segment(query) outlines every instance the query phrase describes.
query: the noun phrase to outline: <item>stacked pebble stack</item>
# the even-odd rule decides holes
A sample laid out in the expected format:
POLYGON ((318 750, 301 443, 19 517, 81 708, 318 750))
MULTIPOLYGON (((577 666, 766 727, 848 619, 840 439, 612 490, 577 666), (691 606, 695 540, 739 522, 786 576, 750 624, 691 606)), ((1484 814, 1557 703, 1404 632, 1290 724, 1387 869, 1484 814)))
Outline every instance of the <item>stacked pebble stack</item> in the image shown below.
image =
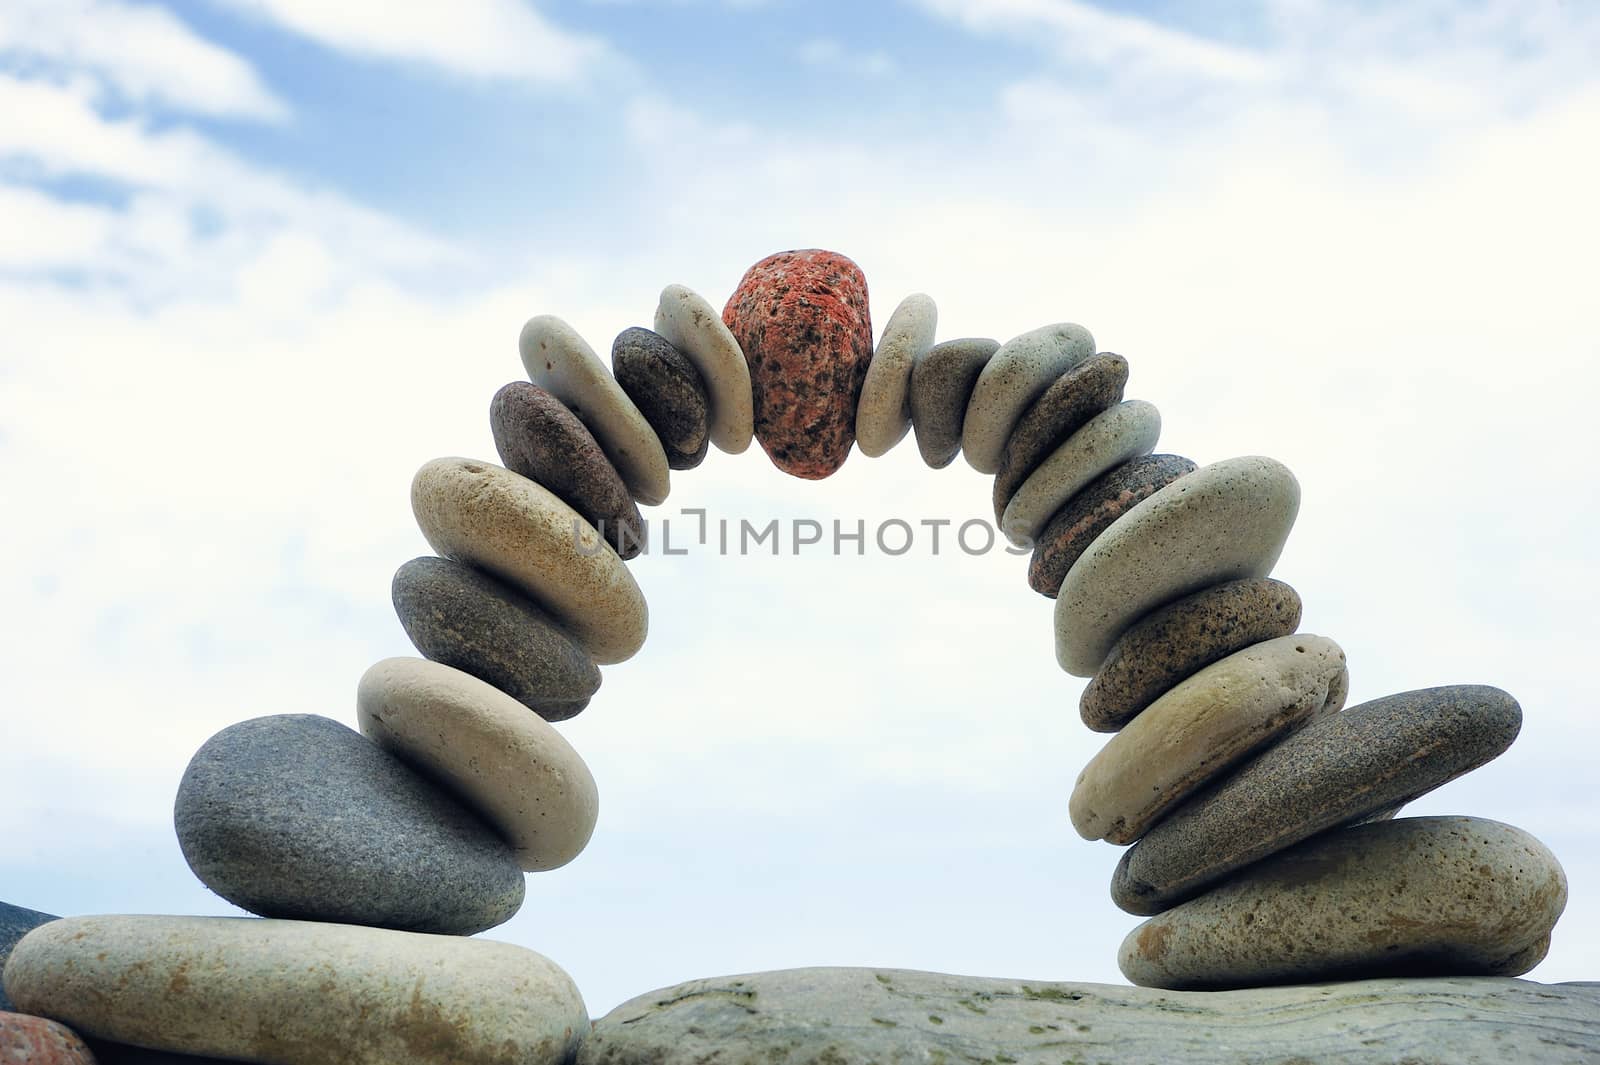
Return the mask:
MULTIPOLYGON (((645 601, 626 564, 647 547, 640 505, 664 502, 673 470, 695 469, 713 446, 736 455, 756 439, 779 469, 810 480, 830 476, 855 446, 883 456, 912 432, 928 466, 945 467, 959 455, 993 479, 993 514, 1008 539, 1033 548, 1027 583, 1055 601, 1056 657, 1067 672, 1090 679, 1079 705, 1085 725, 1114 735, 1079 777, 1068 808, 1080 835, 1131 846, 1115 871, 1112 896, 1125 911, 1152 917, 1127 938, 1119 961, 1131 981, 1155 987, 1204 988, 1396 974, 1522 974, 1542 957, 1566 897, 1561 867, 1540 843, 1512 827, 1473 818, 1391 818, 1401 805, 1503 752, 1521 724, 1517 702, 1494 688, 1461 686, 1406 693, 1343 710, 1348 682, 1344 653, 1330 638, 1297 632, 1302 604, 1292 588, 1269 577, 1298 511, 1299 484, 1282 464, 1254 455, 1209 464, 1155 452, 1162 422, 1154 405, 1123 396, 1131 367, 1076 324, 1045 325, 1004 343, 970 337, 935 343, 937 308, 921 293, 899 303, 874 350, 865 276, 846 256, 811 249, 774 254, 751 267, 721 313, 681 284, 663 289, 652 328, 629 327, 614 340, 610 367, 560 318, 530 318, 518 341, 528 380, 505 385, 489 405, 498 464, 453 456, 425 463, 411 483, 413 514, 436 556, 413 559, 395 573, 391 598, 419 657, 380 661, 359 681, 356 731, 325 717, 285 714, 237 723, 206 742, 187 767, 174 808, 178 839, 191 868, 213 891, 264 919, 97 917, 56 920, 13 909, 0 914, 30 929, 6 964, 4 986, 19 1008, 103 1041, 267 1063, 565 1061, 587 1025, 582 999, 563 971, 531 950, 465 938, 508 920, 523 903, 524 872, 555 870, 583 851, 598 816, 594 778, 554 725, 582 711, 601 684, 600 668, 637 654, 649 628, 645 601)), ((69 1044, 71 1031, 1 1015, 0 1038, 69 1044)), ((93 1061, 76 1043, 49 1060, 93 1061)))

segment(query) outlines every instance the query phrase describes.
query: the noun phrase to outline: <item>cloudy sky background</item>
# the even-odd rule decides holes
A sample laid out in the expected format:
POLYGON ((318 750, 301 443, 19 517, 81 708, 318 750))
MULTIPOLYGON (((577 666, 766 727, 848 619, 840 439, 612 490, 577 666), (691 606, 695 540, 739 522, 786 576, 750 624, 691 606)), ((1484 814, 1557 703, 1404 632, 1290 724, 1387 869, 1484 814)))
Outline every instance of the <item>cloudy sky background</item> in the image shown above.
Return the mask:
MULTIPOLYGON (((171 832, 171 800, 189 754, 212 733, 246 716, 311 711, 353 724, 355 681, 375 659, 411 652, 387 601, 393 568, 427 549, 408 513, 412 471, 438 454, 494 458, 485 412, 494 389, 521 375, 514 339, 530 314, 562 314, 604 352, 622 327, 649 323, 660 287, 682 281, 720 306, 748 264, 773 250, 820 245, 849 253, 867 271, 876 327, 913 290, 937 299, 940 337, 1011 334, 1074 319, 1133 364, 1129 393, 1163 410, 1163 448, 1203 461, 1260 452, 1286 461, 1305 488, 1300 521, 1278 570, 1307 600, 1303 629, 1338 639, 1352 664, 1352 702, 1442 682, 1491 682, 1522 700, 1526 726, 1509 754, 1410 809, 1489 816, 1532 830, 1563 859, 1572 896, 1540 980, 1600 979, 1600 808, 1591 785, 1600 727, 1592 652, 1599 510, 1589 437, 1599 373, 1593 314, 1600 227, 1600 8, 1551 2, 1097 4, 1066 0, 921 0, 881 3, 458 0, 404 5, 273 0, 9 0, 0 9, 0 467, 8 551, 0 572, 0 670, 5 678, 0 899, 53 912, 234 912, 190 876, 171 832)), ((1073 778, 1104 740, 1077 723, 1078 682, 1054 666, 1050 603, 1025 586, 1025 561, 1000 551, 974 558, 922 536, 909 554, 645 557, 632 566, 652 606, 652 639, 565 731, 599 778, 603 811, 594 844, 568 868, 532 878, 524 912, 492 935, 540 949, 575 975, 596 1015, 637 992, 691 977, 815 963, 898 966, 1016 977, 1119 981, 1114 948, 1135 922, 1108 901, 1116 849, 1079 840, 1065 816, 1073 778)), ((989 483, 963 465, 927 471, 911 443, 816 484, 780 476, 757 449, 680 474, 656 521, 702 506, 713 520, 959 521, 988 513, 989 483)))

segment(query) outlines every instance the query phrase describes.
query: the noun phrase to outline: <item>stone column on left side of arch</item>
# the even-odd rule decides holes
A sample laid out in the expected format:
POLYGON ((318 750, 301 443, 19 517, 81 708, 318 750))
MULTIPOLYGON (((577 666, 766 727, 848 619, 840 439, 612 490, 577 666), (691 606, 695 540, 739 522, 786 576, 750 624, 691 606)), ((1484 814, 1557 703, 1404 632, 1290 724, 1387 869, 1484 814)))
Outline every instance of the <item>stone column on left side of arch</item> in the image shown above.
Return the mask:
POLYGON ((519 353, 530 380, 562 401, 589 428, 635 498, 646 505, 660 505, 670 492, 670 471, 667 456, 654 429, 584 339, 565 321, 553 315, 539 315, 526 321, 519 336, 519 353))
POLYGON ((1025 411, 1060 376, 1095 353, 1095 340, 1087 329, 1074 323, 1057 323, 1025 332, 1004 343, 987 362, 975 383, 962 425, 962 452, 970 465, 980 473, 997 474, 1008 438, 1025 411))
POLYGON ((1283 549, 1298 512, 1301 488, 1292 473, 1278 461, 1260 456, 1246 456, 1214 462, 1169 484, 1130 509, 1095 539, 1068 571, 1059 591, 1054 612, 1057 663, 1067 672, 1080 677, 1093 676, 1122 632, 1150 611, 1190 593, 1224 581, 1269 575, 1283 549))
POLYGON ((933 345, 937 323, 937 309, 932 297, 916 292, 902 300, 888 320, 869 366, 857 408, 855 429, 858 446, 866 457, 879 457, 886 454, 903 439, 911 427, 910 384, 914 365, 933 345))

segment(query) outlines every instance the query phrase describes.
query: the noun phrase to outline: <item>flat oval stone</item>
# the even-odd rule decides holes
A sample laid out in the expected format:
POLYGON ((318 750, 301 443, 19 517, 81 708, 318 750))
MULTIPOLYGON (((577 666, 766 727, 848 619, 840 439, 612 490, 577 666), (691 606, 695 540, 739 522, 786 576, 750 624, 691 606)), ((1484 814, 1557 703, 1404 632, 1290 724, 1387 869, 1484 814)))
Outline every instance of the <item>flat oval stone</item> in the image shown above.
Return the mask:
POLYGON ((1131 508, 1165 486, 1196 469, 1196 464, 1187 458, 1174 455, 1147 455, 1137 457, 1107 472, 1086 486, 1056 512, 1037 538, 1028 574, 1030 587, 1054 600, 1070 568, 1095 539, 1131 508))
POLYGON ((752 387, 749 366, 738 342, 711 305, 695 291, 676 283, 663 288, 654 319, 654 330, 694 364, 706 386, 710 407, 710 441, 722 452, 738 455, 747 449, 753 436, 752 387))
POLYGON ((1331 639, 1303 634, 1260 643, 1212 664, 1167 692, 1106 743, 1079 776, 1069 804, 1072 823, 1082 837, 1126 844, 1136 840, 1184 797, 1252 753, 1315 716, 1336 713, 1343 704, 1349 684, 1344 653, 1331 639))
POLYGON ((703 461, 709 446, 709 400, 705 385, 693 363, 658 334, 646 329, 632 326, 617 336, 612 347, 612 370, 618 384, 639 409, 659 437, 671 469, 693 469, 703 461))
POLYGON ((1087 678, 1097 671, 1116 639, 1137 619, 1173 599, 1227 580, 1267 576, 1278 559, 1298 511, 1299 485, 1287 467, 1267 457, 1248 456, 1215 462, 1168 485, 1130 509, 1094 541, 1066 574, 1054 610, 1057 661, 1068 673, 1087 678))
POLYGON ((1085 725, 1097 732, 1116 732, 1162 694, 1206 665, 1250 646, 1294 633, 1301 620, 1301 599, 1288 584, 1268 578, 1250 578, 1218 584, 1168 604, 1135 623, 1119 639, 1080 697, 1080 714, 1085 725))
POLYGON ((180 847, 192 871, 214 892, 243 909, 266 916, 346 923, 467 936, 507 921, 523 903, 524 879, 511 850, 479 817, 353 730, 330 719, 313 715, 277 715, 238 722, 211 737, 192 758, 180 783, 173 813, 180 847))
POLYGON ((522 870, 541 871, 565 866, 583 850, 592 835, 598 812, 597 784, 580 756, 553 727, 492 686, 450 667, 418 659, 392 657, 370 667, 357 686, 358 724, 363 735, 460 798, 512 845, 522 870))
POLYGON ((930 296, 917 293, 905 298, 896 308, 885 327, 867 372, 857 409, 855 431, 858 445, 867 457, 883 456, 903 439, 911 425, 909 390, 911 377, 917 359, 932 347, 937 323, 937 308, 930 296))
MULTIPOLYGON (((0 970, 2 970, 12 948, 26 933, 38 926, 58 918, 54 915, 0 902, 0 970)), ((4 986, 0 982, 0 1012, 11 1012, 15 1007, 5 993, 4 986)))
POLYGON ((645 545, 647 527, 626 485, 586 426, 556 396, 528 382, 513 382, 498 390, 490 406, 490 424, 497 451, 506 468, 541 485, 579 513, 626 560, 637 556, 645 545))
POLYGON ((403 564, 392 579, 392 597, 396 612, 411 641, 426 658, 460 670, 494 686, 549 721, 566 720, 581 711, 599 686, 602 676, 587 652, 542 610, 523 594, 471 567, 448 559, 422 557, 403 564))
POLYGON ((19 944, 5 975, 22 1007, 69 1025, 82 1034, 165 1051, 283 1065, 499 1065, 514 1061, 551 1065, 572 1060, 588 1027, 586 1008, 569 976, 545 957, 519 946, 487 940, 418 934, 349 925, 240 918, 151 916, 72 917, 38 930, 19 944))
POLYGON ((1401 693, 1368 702, 1312 723, 1174 810, 1123 857, 1113 878, 1112 897, 1125 911, 1145 915, 1160 912, 1202 891, 1229 873, 1328 829, 1393 810, 1498 756, 1510 746, 1520 729, 1522 714, 1516 699, 1495 687, 1459 685, 1401 693))
POLYGON ((1407 976, 1517 976, 1542 961, 1552 929, 1567 903, 1567 880, 1556 858, 1534 837, 1509 825, 1471 817, 1420 817, 1370 823, 1325 833, 1271 857, 1210 892, 1142 923, 1125 938, 1118 957, 1122 973, 1135 984, 1182 991, 1407 976))
POLYGON ((546 488, 494 464, 454 457, 431 460, 418 471, 412 483, 412 508, 423 535, 439 555, 483 569, 530 596, 576 638, 598 664, 611 664, 631 658, 643 644, 649 624, 644 596, 626 566, 586 521, 546 488))
POLYGON ((965 414, 975 384, 984 367, 999 347, 998 341, 986 338, 960 338, 936 344, 914 363, 909 394, 911 419, 919 450, 925 463, 935 469, 947 467, 960 452, 965 414))
POLYGON ((0 1065, 96 1065, 96 1060, 90 1049, 76 1033, 60 1023, 37 1016, 0 1011, 0 1065))
POLYGON ((1059 445, 1025 480, 1005 508, 1000 522, 1003 533, 1017 546, 1030 547, 1052 517, 1081 490, 1102 475, 1136 457, 1150 453, 1160 437, 1161 419, 1155 406, 1139 399, 1117 404, 1099 414, 1059 445))
POLYGON ((1007 439, 995 478, 992 498, 996 522, 1000 522, 1007 505, 1019 487, 1049 454, 1096 416, 1121 401, 1129 372, 1128 361, 1113 353, 1103 353, 1092 356, 1067 370, 1026 409, 1007 439))
POLYGON ((725 307, 722 318, 746 355, 751 373, 755 435, 777 468, 804 479, 823 479, 843 465, 854 441, 855 413, 873 351, 866 279, 857 265, 845 256, 830 251, 812 249, 775 253, 749 268, 725 307))
POLYGON ((983 474, 997 474, 1006 442, 1024 411, 1062 374, 1095 353, 1095 343, 1087 328, 1071 323, 1058 323, 1026 332, 1006 342, 989 359, 976 381, 963 421, 962 450, 969 464, 983 474))
POLYGON ((648 505, 660 505, 670 492, 670 475, 666 455, 654 430, 584 339, 567 323, 556 316, 542 315, 528 319, 519 335, 519 353, 532 382, 556 396, 589 428, 635 499, 648 505))

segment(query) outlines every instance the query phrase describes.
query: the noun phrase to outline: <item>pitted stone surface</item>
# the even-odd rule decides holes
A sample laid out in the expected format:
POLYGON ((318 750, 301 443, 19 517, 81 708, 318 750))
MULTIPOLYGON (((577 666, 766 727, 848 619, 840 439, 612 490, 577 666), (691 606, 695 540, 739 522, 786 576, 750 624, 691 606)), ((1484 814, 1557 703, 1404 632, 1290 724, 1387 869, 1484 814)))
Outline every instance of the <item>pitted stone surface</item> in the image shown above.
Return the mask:
POLYGON ((925 463, 935 469, 948 466, 960 452, 965 413, 977 380, 988 361, 1000 346, 997 341, 985 338, 960 338, 936 344, 914 365, 910 387, 910 411, 918 447, 925 463))
POLYGON ((0 1065, 97 1065, 95 1055, 78 1035, 60 1023, 39 1017, 9 1012, 0 1012, 0 1065))
POLYGON ((1006 442, 1025 410, 1062 374, 1095 353, 1094 339, 1087 329, 1074 323, 1059 323, 1026 332, 1004 343, 987 362, 975 383, 963 423, 962 450, 970 466, 982 473, 997 474, 1006 442))
POLYGON ((1006 441, 995 478, 992 497, 996 522, 1000 521, 1011 498, 1031 473, 1059 446, 1096 416, 1121 401, 1129 372, 1127 360, 1113 353, 1102 353, 1093 356, 1067 370, 1026 409, 1006 441))
POLYGON ((704 382, 691 361, 659 335, 647 329, 632 327, 617 335, 612 346, 612 370, 618 384, 639 409, 658 436, 666 455, 670 469, 693 469, 703 461, 710 443, 709 400, 704 382))

